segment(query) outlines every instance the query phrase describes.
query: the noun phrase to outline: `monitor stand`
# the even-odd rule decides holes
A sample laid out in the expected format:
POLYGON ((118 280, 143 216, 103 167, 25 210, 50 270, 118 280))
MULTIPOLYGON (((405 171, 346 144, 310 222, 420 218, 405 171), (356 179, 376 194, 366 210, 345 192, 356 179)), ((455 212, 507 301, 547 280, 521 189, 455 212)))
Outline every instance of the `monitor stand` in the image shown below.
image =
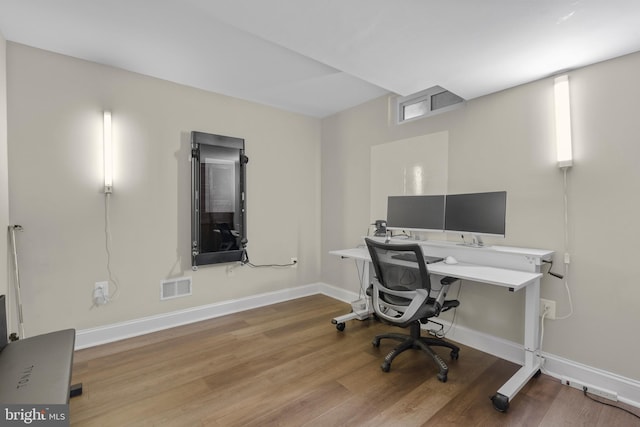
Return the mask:
POLYGON ((463 243, 460 243, 459 245, 468 247, 479 248, 485 247, 485 245, 481 237, 473 234, 471 236, 473 241, 469 242, 464 241, 464 235, 463 238, 463 243))

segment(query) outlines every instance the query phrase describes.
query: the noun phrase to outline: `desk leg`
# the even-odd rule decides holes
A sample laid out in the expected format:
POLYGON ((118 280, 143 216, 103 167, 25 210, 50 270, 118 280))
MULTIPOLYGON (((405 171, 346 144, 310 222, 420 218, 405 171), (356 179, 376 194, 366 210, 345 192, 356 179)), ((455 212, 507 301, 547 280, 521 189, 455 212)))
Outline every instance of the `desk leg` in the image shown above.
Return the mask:
POLYGON ((498 411, 504 412, 509 408, 509 403, 513 398, 524 386, 532 377, 539 375, 541 366, 541 362, 538 355, 539 345, 539 323, 540 279, 525 288, 525 315, 524 338, 524 364, 497 392, 491 399, 494 407, 498 411))
POLYGON ((364 286, 365 297, 364 299, 366 305, 364 309, 353 310, 349 313, 341 316, 336 317, 331 320, 331 323, 335 325, 338 331, 343 331, 345 328, 345 322, 351 320, 366 320, 373 312, 371 297, 366 295, 366 290, 369 286, 370 274, 369 276, 370 263, 366 261, 362 261, 364 272, 363 273, 362 282, 360 286, 364 286))

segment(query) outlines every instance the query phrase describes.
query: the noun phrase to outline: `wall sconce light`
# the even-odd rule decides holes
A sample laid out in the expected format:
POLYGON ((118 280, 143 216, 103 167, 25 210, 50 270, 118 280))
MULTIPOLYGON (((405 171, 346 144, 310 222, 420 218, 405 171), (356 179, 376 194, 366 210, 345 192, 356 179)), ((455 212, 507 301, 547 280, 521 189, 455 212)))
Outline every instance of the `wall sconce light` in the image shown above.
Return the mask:
POLYGON ((557 155, 558 167, 563 168, 567 168, 572 166, 572 144, 571 121, 569 81, 568 75, 563 75, 555 78, 554 83, 555 107, 555 117, 556 139, 557 155))
POLYGON ((104 111, 103 126, 103 146, 104 154, 103 152, 104 166, 104 188, 105 194, 111 194, 113 191, 113 157, 112 134, 112 130, 111 111, 104 111))

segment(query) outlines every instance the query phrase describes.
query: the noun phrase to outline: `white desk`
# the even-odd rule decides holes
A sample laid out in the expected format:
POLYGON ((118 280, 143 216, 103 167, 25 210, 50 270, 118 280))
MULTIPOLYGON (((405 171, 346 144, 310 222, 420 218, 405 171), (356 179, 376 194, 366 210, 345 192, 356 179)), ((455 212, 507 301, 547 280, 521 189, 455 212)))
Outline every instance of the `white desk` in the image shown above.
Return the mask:
MULTIPOLYGON (((510 401, 532 377, 540 372, 541 363, 537 355, 539 348, 539 310, 541 267, 542 262, 551 258, 553 251, 523 248, 515 248, 500 246, 479 248, 463 246, 455 243, 436 241, 418 241, 425 255, 440 256, 438 257, 454 256, 460 263, 448 265, 443 262, 427 265, 432 274, 455 277, 466 280, 485 283, 506 288, 510 291, 525 290, 524 364, 497 392, 492 398, 493 406, 500 411, 507 411, 510 401)), ((366 287, 369 283, 369 267, 371 260, 366 247, 331 251, 330 254, 363 262, 363 282, 366 287)), ((339 330, 344 329, 344 321, 362 317, 354 313, 334 318, 332 322, 337 324, 339 330)), ((398 240, 397 243, 411 243, 407 240, 398 240)), ((369 303, 368 310, 372 312, 369 303)))

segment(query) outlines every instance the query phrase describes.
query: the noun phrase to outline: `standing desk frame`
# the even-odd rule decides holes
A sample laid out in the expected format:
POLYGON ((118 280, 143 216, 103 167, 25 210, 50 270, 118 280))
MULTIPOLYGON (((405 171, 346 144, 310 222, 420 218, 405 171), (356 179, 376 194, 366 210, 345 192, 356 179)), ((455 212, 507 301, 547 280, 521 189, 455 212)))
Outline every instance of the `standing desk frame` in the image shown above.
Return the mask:
MULTIPOLYGON (((500 246, 470 247, 449 242, 431 241, 420 241, 424 255, 442 257, 453 256, 458 260, 458 264, 446 264, 442 262, 427 265, 430 274, 455 277, 464 280, 485 283, 506 288, 509 292, 525 291, 524 335, 524 364, 496 393, 491 399, 495 409, 502 412, 507 410, 510 402, 529 380, 540 373, 541 363, 539 355, 539 327, 541 266, 543 261, 551 260, 554 251, 500 246)), ((331 251, 330 254, 363 262, 363 285, 368 286, 370 282, 370 265, 371 261, 368 251, 365 247, 331 251)), ((345 320, 362 319, 362 313, 352 313, 332 319, 332 323, 336 324, 339 330, 343 330, 345 320)), ((367 310, 369 314, 373 312, 370 301, 367 301, 367 310)), ((396 243, 408 243, 407 239, 398 239, 396 243)))

